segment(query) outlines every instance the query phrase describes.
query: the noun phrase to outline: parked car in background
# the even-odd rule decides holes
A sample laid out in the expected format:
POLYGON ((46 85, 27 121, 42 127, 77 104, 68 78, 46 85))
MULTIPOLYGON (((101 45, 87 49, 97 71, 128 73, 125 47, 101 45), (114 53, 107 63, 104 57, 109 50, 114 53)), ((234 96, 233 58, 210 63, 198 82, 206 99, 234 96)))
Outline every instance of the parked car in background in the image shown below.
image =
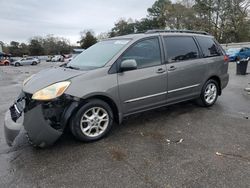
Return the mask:
POLYGON ((9 54, 5 54, 7 53, 0 52, 0 65, 4 65, 5 66, 10 65, 11 59, 10 60, 11 55, 9 54))
POLYGON ((229 60, 232 61, 237 61, 241 59, 246 59, 250 57, 250 48, 248 47, 244 47, 242 48, 231 48, 226 51, 226 53, 229 57, 229 60))
POLYGON ((10 65, 10 60, 8 59, 0 59, 0 65, 2 65, 6 66, 10 65))
POLYGON ((245 47, 241 48, 238 54, 239 61, 241 59, 246 59, 250 58, 250 48, 248 47, 245 47))
POLYGON ((65 58, 64 61, 65 63, 69 63, 71 61, 80 54, 72 54, 72 56, 68 58, 65 58))
POLYGON ((50 61, 55 62, 63 62, 64 61, 64 57, 61 55, 56 55, 50 59, 52 60, 50 61))
POLYGON ((51 62, 53 57, 55 57, 50 55, 49 55, 46 60, 46 62, 51 62))
POLYGON ((11 61, 11 65, 17 66, 30 65, 36 65, 40 63, 40 60, 36 58, 30 57, 25 57, 27 58, 23 58, 19 60, 12 62, 11 61))
POLYGON ((95 141, 104 137, 111 129, 114 122, 121 123, 124 117, 144 111, 189 100, 196 100, 201 106, 208 107, 214 105, 218 97, 222 94, 222 90, 227 86, 229 80, 228 67, 228 57, 217 41, 210 35, 204 32, 186 31, 173 31, 158 30, 145 33, 117 37, 102 41, 90 47, 64 66, 52 68, 46 71, 42 71, 26 79, 20 94, 15 102, 6 113, 4 125, 7 143, 11 145, 23 126, 27 133, 30 143, 38 147, 44 147, 52 144, 62 135, 67 125, 74 136, 81 141, 95 141))
POLYGON ((228 48, 230 49, 226 50, 226 54, 228 55, 230 63, 231 62, 237 61, 237 56, 240 51, 240 48, 228 48))

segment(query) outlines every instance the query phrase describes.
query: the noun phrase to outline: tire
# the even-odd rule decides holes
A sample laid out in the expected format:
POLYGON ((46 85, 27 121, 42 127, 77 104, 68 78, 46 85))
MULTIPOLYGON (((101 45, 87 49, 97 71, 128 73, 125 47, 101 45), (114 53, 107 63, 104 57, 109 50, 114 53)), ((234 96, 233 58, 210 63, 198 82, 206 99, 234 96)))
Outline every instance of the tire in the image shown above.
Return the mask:
POLYGON ((75 138, 81 141, 86 142, 96 141, 102 138, 107 135, 110 131, 113 125, 113 112, 109 105, 105 102, 101 100, 97 99, 94 99, 89 101, 81 107, 71 119, 70 124, 70 129, 75 138))
POLYGON ((10 64, 7 62, 5 62, 4 65, 7 66, 10 64))
POLYGON ((202 89, 201 94, 199 99, 197 99, 197 103, 201 106, 205 107, 209 107, 213 105, 214 105, 217 100, 219 91, 219 86, 216 80, 210 79, 204 85, 202 89))
POLYGON ((35 61, 31 63, 33 64, 31 65, 37 65, 37 62, 35 61))
POLYGON ((17 62, 18 63, 15 63, 16 68, 17 67, 22 65, 21 64, 17 62))

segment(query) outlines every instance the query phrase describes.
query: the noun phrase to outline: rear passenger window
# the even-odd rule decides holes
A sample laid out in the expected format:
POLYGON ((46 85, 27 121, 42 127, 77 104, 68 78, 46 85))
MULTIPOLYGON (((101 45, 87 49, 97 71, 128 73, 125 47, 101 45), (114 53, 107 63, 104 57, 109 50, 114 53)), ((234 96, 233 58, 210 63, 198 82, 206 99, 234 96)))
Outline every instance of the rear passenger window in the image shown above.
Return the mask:
POLYGON ((194 59, 198 58, 198 54, 199 54, 197 46, 193 38, 191 37, 177 37, 173 36, 175 37, 166 37, 164 38, 164 42, 166 47, 167 53, 168 62, 176 62, 181 61, 194 59))
POLYGON ((196 37, 199 44, 203 53, 204 58, 205 57, 209 57, 218 56, 222 55, 222 53, 218 46, 217 45, 212 38, 206 37, 196 37))
POLYGON ((122 60, 130 59, 134 59, 137 63, 137 67, 140 68, 144 68, 152 66, 160 65, 161 63, 161 56, 159 42, 158 38, 150 38, 152 39, 147 39, 139 42, 132 47, 127 51, 125 53, 122 57, 122 60))

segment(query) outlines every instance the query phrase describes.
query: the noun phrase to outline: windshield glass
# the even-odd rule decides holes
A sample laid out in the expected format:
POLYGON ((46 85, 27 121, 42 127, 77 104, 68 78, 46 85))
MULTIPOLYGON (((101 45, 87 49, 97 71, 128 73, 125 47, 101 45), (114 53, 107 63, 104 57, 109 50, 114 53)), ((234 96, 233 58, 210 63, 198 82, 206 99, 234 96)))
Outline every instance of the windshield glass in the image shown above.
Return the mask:
POLYGON ((122 40, 108 40, 100 42, 90 47, 84 51, 79 55, 72 60, 66 67, 73 67, 75 68, 87 70, 94 69, 102 67, 118 53, 129 41, 128 39, 124 40, 120 39, 122 40))
POLYGON ((229 49, 228 48, 227 53, 236 53, 240 51, 240 49, 236 48, 234 49, 229 49))

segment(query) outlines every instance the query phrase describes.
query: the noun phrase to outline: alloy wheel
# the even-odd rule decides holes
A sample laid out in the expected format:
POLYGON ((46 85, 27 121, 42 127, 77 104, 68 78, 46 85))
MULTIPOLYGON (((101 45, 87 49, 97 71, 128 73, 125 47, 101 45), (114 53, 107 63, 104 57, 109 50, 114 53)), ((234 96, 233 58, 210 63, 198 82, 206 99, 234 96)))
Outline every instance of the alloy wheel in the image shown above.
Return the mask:
POLYGON ((217 88, 215 84, 213 83, 209 83, 206 87, 204 95, 205 100, 208 104, 212 104, 216 99, 217 95, 217 88))
POLYGON ((83 114, 83 115, 80 121, 80 127, 83 134, 89 137, 96 137, 102 134, 107 128, 109 124, 109 115, 105 109, 100 107, 93 107, 89 109, 83 114))

